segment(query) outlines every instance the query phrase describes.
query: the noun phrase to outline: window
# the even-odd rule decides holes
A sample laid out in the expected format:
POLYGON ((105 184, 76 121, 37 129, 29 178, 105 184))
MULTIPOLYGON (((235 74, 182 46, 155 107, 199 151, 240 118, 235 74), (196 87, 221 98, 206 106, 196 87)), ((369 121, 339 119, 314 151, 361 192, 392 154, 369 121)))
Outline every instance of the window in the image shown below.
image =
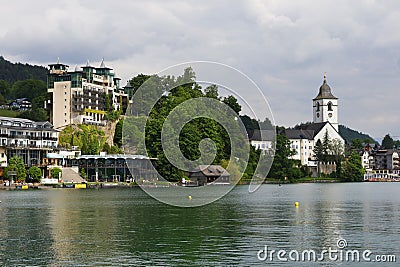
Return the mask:
POLYGON ((332 102, 329 102, 328 105, 328 111, 333 111, 332 105, 333 106, 332 102))
POLYGON ((320 103, 318 101, 316 106, 317 110, 315 111, 320 111, 320 103))

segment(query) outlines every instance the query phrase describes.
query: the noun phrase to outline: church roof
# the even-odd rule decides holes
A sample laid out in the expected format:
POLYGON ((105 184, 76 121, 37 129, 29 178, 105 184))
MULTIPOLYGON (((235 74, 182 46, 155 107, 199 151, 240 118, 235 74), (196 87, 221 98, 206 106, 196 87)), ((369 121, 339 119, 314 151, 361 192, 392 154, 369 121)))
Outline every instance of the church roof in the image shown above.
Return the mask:
POLYGON ((273 141, 276 134, 275 130, 261 130, 255 129, 249 133, 249 140, 254 141, 273 141))
POLYGON ((302 130, 290 129, 286 129, 285 131, 284 129, 284 134, 287 138, 292 139, 307 139, 312 140, 314 135, 314 131, 310 130, 302 130))
POLYGON ((326 75, 324 75, 324 79, 323 83, 320 88, 319 90, 319 94, 314 98, 314 100, 323 99, 339 99, 332 94, 330 86, 327 83, 326 79, 326 75))
POLYGON ((290 139, 307 139, 312 140, 322 129, 325 125, 329 123, 330 122, 322 122, 320 123, 313 123, 301 125, 299 126, 295 129, 285 129, 283 132, 284 135, 290 139))

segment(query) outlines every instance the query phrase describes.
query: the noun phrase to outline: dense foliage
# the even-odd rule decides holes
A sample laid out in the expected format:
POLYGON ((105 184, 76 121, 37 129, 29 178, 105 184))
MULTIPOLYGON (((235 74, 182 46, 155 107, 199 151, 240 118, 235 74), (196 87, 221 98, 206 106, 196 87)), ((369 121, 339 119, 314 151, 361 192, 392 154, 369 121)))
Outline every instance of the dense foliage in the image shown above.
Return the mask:
POLYGON ((395 143, 392 137, 388 134, 387 134, 382 141, 382 148, 387 149, 393 149, 395 145, 395 143))
POLYGON ((3 80, 10 84, 14 84, 17 81, 29 79, 36 79, 41 81, 46 82, 48 69, 46 67, 26 64, 18 63, 12 63, 9 61, 4 59, 4 57, 0 56, 0 80, 3 80))
POLYGON ((4 169, 3 174, 3 176, 7 179, 11 180, 12 179, 16 179, 16 180, 21 182, 25 182, 27 175, 27 174, 24 163, 22 158, 17 156, 13 156, 13 157, 9 159, 8 166, 4 169), (15 177, 11 177, 11 175, 9 175, 9 171, 14 171, 16 172, 16 176, 15 177))
POLYGON ((361 159, 357 152, 353 152, 350 156, 343 164, 342 179, 347 182, 358 182, 363 181, 363 176, 365 172, 362 166, 361 159))
MULTIPOLYGON (((132 114, 137 116, 130 116, 123 121, 124 125, 124 148, 132 153, 143 154, 146 145, 147 152, 150 157, 158 158, 156 165, 159 172, 163 177, 167 177, 171 180, 176 181, 185 176, 185 172, 171 164, 164 152, 161 139, 161 134, 163 125, 168 128, 173 136, 179 136, 179 148, 184 157, 192 161, 199 159, 201 153, 199 147, 201 140, 210 139, 214 142, 216 150, 213 164, 221 164, 221 160, 229 160, 231 147, 229 136, 224 127, 214 120, 209 118, 213 112, 221 113, 225 112, 219 107, 207 108, 201 101, 194 103, 189 107, 185 107, 182 112, 189 115, 192 119, 184 125, 179 133, 175 126, 165 123, 166 119, 176 107, 188 100, 203 97, 212 98, 221 102, 224 100, 235 106, 235 112, 240 111, 241 107, 229 96, 225 98, 221 99, 218 94, 216 86, 212 85, 203 91, 199 85, 195 83, 195 74, 189 67, 182 76, 176 78, 172 77, 161 77, 153 76, 146 84, 150 89, 136 92, 143 95, 136 95, 138 101, 132 105, 132 114), (162 95, 154 107, 146 117, 147 107, 156 99, 162 95), (202 114, 202 117, 194 118, 198 110, 204 113, 210 112, 209 116, 202 114), (166 94, 161 94, 166 91, 167 85, 170 85, 172 89, 166 94), (145 123, 145 135, 141 130, 145 123)), ((121 139, 120 134, 116 134, 114 141, 120 145, 121 139)), ((131 80, 135 80, 145 81, 146 77, 141 76, 131 80)), ((202 151, 211 153, 212 148, 208 147, 202 151)), ((172 121, 173 123, 181 118, 175 118, 172 121)), ((117 130, 120 131, 120 126, 117 125, 117 130)), ((138 83, 134 86, 140 87, 138 83)))
POLYGON ((28 169, 28 173, 29 175, 27 179, 28 182, 40 182, 42 176, 42 172, 40 168, 36 166, 33 166, 28 169))
MULTIPOLYGON (((146 153, 151 157, 157 158, 156 167, 159 173, 173 181, 179 180, 185 176, 184 172, 170 163, 164 152, 161 139, 161 130, 163 126, 168 128, 168 123, 164 124, 166 119, 176 107, 188 100, 203 97, 214 99, 229 106, 238 116, 242 108, 234 96, 219 97, 218 88, 214 84, 203 89, 195 81, 195 74, 190 68, 185 70, 184 75, 177 77, 163 77, 139 75, 131 80, 132 90, 136 95, 137 103, 133 103, 131 115, 118 123, 113 143, 120 145, 123 141, 125 152, 141 154, 146 153), (150 112, 146 108, 156 96, 161 94, 162 96, 150 112), (142 91, 138 89, 144 81, 148 89, 142 91), (173 88, 170 92, 165 93, 167 87, 173 88), (145 134, 140 130, 145 126, 145 134), (122 137, 122 125, 125 129, 122 137), (145 112, 149 112, 147 117, 145 112)), ((174 126, 170 125, 170 130, 179 136, 179 150, 188 160, 196 160, 200 158, 201 140, 209 138, 214 142, 216 151, 212 164, 220 164, 225 167, 228 165, 231 155, 231 145, 228 133, 219 123, 208 116, 190 119, 179 132, 174 132, 174 126)), ((308 175, 305 169, 300 167, 298 162, 289 158, 295 153, 290 147, 290 141, 283 135, 278 135, 277 139, 275 159, 269 176, 274 178, 283 179, 290 176, 292 180, 308 175)), ((241 179, 248 182, 256 172, 261 152, 248 144, 249 158, 247 162, 239 161, 233 163, 231 180, 241 179), (239 173, 245 168, 243 176, 239 173)), ((260 129, 275 129, 269 119, 261 122, 251 118, 246 115, 239 116, 249 134, 260 129)), ((194 114, 196 110, 207 113, 204 107, 196 103, 184 109, 184 114, 194 114)), ((260 164, 262 169, 272 162, 272 156, 266 156, 260 164)), ((211 112, 224 112, 218 106, 211 108, 211 112)))
POLYGON ((120 153, 121 151, 118 147, 114 146, 110 146, 106 141, 106 137, 104 132, 95 126, 87 125, 82 125, 77 126, 69 125, 62 130, 59 135, 59 146, 65 148, 78 147, 81 151, 83 155, 95 155, 102 151, 106 152, 110 154, 120 153))
POLYGON ((59 179, 61 177, 62 173, 62 169, 61 169, 57 167, 53 168, 51 170, 51 177, 54 179, 59 179))
POLYGON ((377 143, 370 135, 363 133, 357 131, 349 128, 345 126, 341 125, 339 125, 339 134, 344 138, 346 143, 349 144, 351 144, 354 139, 357 139, 362 140, 363 143, 367 143, 372 144, 377 143))

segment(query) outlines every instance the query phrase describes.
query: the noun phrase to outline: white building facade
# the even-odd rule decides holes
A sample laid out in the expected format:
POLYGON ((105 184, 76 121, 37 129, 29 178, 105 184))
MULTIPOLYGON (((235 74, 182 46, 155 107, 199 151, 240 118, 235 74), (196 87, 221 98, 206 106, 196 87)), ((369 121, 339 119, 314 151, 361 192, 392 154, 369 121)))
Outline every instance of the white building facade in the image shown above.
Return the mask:
POLYGON ((0 117, 0 163, 1 167, 6 167, 9 159, 14 156, 21 156, 26 166, 40 165, 48 152, 58 147, 58 138, 59 132, 53 128, 52 124, 48 122, 36 122, 26 119, 4 117, 0 117))
POLYGON ((48 75, 47 87, 48 91, 51 95, 51 99, 46 102, 46 106, 50 111, 50 120, 56 129, 71 124, 84 124, 105 125, 105 116, 108 110, 119 110, 123 115, 128 105, 128 96, 120 87, 120 79, 116 77, 112 69, 105 66, 104 61, 102 61, 101 65, 97 68, 90 65, 89 62, 84 67, 80 68, 76 67, 74 71, 68 71, 68 65, 58 63, 49 65, 50 69, 48 75))

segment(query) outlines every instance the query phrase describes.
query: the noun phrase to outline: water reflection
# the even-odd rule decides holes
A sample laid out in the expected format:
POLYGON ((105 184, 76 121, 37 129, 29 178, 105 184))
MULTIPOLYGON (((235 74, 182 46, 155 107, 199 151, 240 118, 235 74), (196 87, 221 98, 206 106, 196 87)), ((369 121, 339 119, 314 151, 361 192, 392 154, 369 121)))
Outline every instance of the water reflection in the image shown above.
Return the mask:
POLYGON ((21 266, 34 265, 45 266, 50 264, 54 255, 54 251, 52 245, 53 241, 49 224, 49 219, 51 210, 49 207, 45 196, 36 191, 22 192, 2 191, 1 193, 0 218, 0 261, 3 266, 21 266))
MULTIPOLYGON (((0 265, 23 266, 27 265, 52 266, 96 265, 119 266, 124 264, 132 266, 232 266, 281 265, 281 262, 259 262, 256 253, 266 245, 272 249, 321 250, 328 247, 336 247, 337 238, 346 238, 351 249, 369 249, 379 253, 400 255, 400 243, 398 236, 400 229, 400 198, 397 192, 400 185, 368 184, 309 184, 305 185, 263 186, 255 194, 248 194, 246 186, 239 186, 229 194, 213 204, 196 208, 180 208, 168 206, 152 199, 138 188, 131 189, 77 190, 4 191, 0 193, 0 265), (293 204, 296 200, 301 204, 297 209, 293 204)), ((338 265, 342 263, 326 263, 327 266, 338 265)), ((308 267, 312 263, 301 263, 308 267)))

